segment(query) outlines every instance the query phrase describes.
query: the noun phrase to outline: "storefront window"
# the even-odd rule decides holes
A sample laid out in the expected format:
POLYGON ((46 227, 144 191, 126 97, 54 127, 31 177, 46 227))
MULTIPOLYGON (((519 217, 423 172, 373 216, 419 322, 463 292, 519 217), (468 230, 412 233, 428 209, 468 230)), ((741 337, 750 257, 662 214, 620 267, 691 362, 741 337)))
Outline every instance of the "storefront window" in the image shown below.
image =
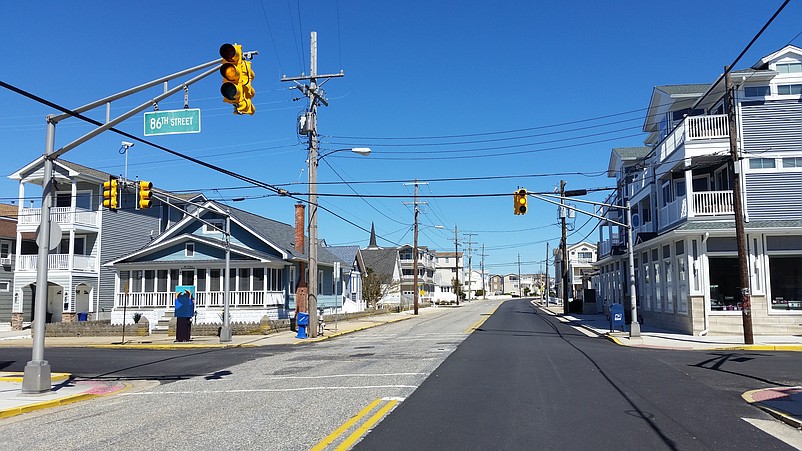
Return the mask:
POLYGON ((734 257, 710 257, 708 260, 709 264, 710 282, 710 297, 711 311, 732 311, 741 310, 738 291, 739 279, 739 272, 738 259, 734 257))
POLYGON ((798 256, 770 256, 769 260, 771 284, 771 309, 777 311, 802 310, 802 257, 798 256))

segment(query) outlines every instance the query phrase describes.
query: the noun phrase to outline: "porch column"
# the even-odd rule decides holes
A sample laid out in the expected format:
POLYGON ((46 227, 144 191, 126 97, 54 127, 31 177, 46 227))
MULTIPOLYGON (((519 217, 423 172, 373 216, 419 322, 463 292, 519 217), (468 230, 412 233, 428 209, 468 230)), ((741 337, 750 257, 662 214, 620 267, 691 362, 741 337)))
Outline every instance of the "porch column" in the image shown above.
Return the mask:
POLYGON ((684 181, 685 179, 687 206, 687 217, 690 218, 695 216, 695 210, 694 205, 695 197, 693 189, 693 175, 692 170, 687 170, 691 165, 691 161, 689 158, 684 160, 685 162, 684 181))

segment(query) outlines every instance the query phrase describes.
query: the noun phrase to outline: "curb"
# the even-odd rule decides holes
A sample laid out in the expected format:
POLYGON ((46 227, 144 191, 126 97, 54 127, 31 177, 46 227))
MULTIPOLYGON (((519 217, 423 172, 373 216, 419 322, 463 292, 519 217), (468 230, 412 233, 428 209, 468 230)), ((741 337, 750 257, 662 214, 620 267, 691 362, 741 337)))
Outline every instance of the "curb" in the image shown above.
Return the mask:
POLYGON ((302 341, 297 341, 292 344, 298 345, 310 343, 314 343, 331 339, 340 336, 388 324, 402 321, 407 320, 412 318, 412 316, 408 317, 396 318, 386 321, 361 327, 347 331, 337 332, 332 334, 320 336, 314 338, 300 339, 296 339, 302 341))
POLYGON ((0 419, 8 418, 37 410, 41 410, 70 404, 95 398, 119 393, 129 389, 133 386, 127 382, 123 382, 123 388, 110 393, 82 393, 42 402, 0 410, 0 419))
POLYGON ((754 394, 768 390, 766 389, 757 389, 748 391, 742 394, 742 398, 750 404, 765 411, 779 420, 789 425, 798 429, 802 428, 802 421, 787 413, 768 406, 759 401, 755 400, 754 394))
MULTIPOLYGON (((12 382, 23 383, 23 372, 0 372, 0 382, 12 382)), ((68 373, 51 373, 51 382, 62 382, 68 380, 72 375, 68 373)))

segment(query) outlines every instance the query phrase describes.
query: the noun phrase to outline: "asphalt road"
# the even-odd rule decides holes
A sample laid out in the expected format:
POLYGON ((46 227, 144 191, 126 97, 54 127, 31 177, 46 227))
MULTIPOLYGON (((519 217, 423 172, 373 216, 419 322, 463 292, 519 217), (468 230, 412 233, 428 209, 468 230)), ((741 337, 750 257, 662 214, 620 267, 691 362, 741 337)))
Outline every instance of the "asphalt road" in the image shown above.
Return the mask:
MULTIPOLYGON (((210 351, 146 351, 48 348, 46 356, 55 370, 73 372, 84 377, 118 378, 134 385, 132 390, 116 395, 26 414, 0 421, 0 449, 134 449, 182 450, 227 449, 309 450, 352 417, 377 402, 388 409, 411 394, 469 334, 471 326, 486 317, 499 303, 490 301, 428 311, 425 315, 312 344, 250 350, 227 349, 210 351)), ((21 368, 30 357, 28 349, 12 360, 4 348, 1 360, 8 362, 5 369, 21 368)), ((340 444, 350 433, 336 438, 340 444)))
MULTIPOLYGON (((155 449, 159 450, 234 449, 307 450, 326 442, 320 449, 349 448, 377 450, 412 449, 597 449, 785 449, 789 447, 741 418, 776 426, 780 423, 743 401, 739 395, 747 390, 780 385, 800 385, 802 361, 797 353, 667 351, 621 347, 600 338, 591 338, 541 312, 524 299, 504 302, 475 302, 455 308, 442 308, 418 317, 313 344, 264 348, 173 351, 48 348, 46 356, 55 370, 71 372, 83 378, 122 380, 133 386, 124 393, 0 420, 0 449, 155 449)), ((2 370, 20 370, 30 358, 30 349, 5 349, 0 359, 2 370)))
POLYGON ((536 449, 540 450, 667 449, 763 450, 792 448, 743 420, 777 421, 743 401, 739 395, 747 390, 778 385, 801 385, 802 360, 797 353, 671 351, 620 347, 602 339, 589 337, 543 313, 522 299, 506 302, 423 382, 420 387, 364 438, 354 449, 367 450, 451 449, 536 449))

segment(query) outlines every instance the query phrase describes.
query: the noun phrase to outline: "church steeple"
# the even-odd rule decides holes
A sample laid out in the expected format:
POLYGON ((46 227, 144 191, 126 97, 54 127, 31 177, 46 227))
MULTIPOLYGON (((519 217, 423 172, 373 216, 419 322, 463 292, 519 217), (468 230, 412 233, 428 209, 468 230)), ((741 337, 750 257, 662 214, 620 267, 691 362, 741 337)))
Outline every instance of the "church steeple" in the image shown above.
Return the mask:
POLYGON ((377 242, 376 240, 375 227, 373 223, 371 224, 370 241, 368 246, 369 250, 371 248, 378 248, 377 242))

